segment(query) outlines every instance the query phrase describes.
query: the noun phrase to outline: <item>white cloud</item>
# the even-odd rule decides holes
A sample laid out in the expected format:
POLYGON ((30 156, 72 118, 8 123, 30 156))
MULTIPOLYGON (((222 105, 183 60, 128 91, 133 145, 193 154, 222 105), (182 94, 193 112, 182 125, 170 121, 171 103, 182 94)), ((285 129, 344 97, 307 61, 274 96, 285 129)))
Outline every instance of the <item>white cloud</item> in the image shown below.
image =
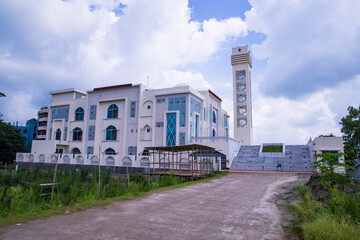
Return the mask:
POLYGON ((297 100, 290 100, 283 97, 279 98, 258 96, 254 104, 254 120, 255 143, 272 142, 284 142, 287 144, 305 144, 310 137, 315 137, 324 134, 328 134, 332 133, 338 136, 341 135, 339 127, 336 118, 336 113, 333 112, 329 105, 327 98, 335 93, 330 90, 324 90, 324 91, 316 92, 303 97, 297 100))
POLYGON ((2 97, 0 100, 1 105, 1 109, 0 111, 2 114, 6 113, 6 119, 9 119, 10 122, 13 123, 18 121, 19 125, 24 126, 25 126, 27 120, 31 118, 37 118, 36 113, 37 115, 38 108, 32 104, 33 95, 22 91, 23 92, 20 92, 16 95, 7 95, 7 97, 2 97))
MULTIPOLYGON (((138 0, 131 0, 121 1, 126 7, 122 8, 119 1, 81 0, 55 1, 39 0, 28 1, 22 0, 8 0, 0 2, 0 22, 2 26, 0 30, 0 81, 5 93, 15 93, 22 90, 34 93, 35 88, 39 92, 46 92, 52 90, 74 87, 85 90, 95 87, 129 82, 146 84, 146 77, 150 76, 152 88, 162 87, 164 79, 168 80, 168 85, 176 85, 179 81, 209 86, 201 74, 194 71, 187 71, 185 67, 195 63, 203 63, 208 61, 218 50, 224 42, 230 39, 246 35, 247 31, 245 23, 239 18, 231 18, 219 21, 215 19, 200 22, 191 20, 190 11, 187 0, 160 0, 156 1, 138 0)), ((4 112, 6 119, 11 116, 4 112)), ((39 94, 37 98, 43 97, 39 94)))
POLYGON ((329 105, 333 111, 337 113, 336 118, 337 122, 340 122, 342 117, 345 117, 348 113, 347 109, 349 106, 358 107, 360 104, 360 75, 357 75, 356 77, 349 81, 341 83, 338 87, 334 89, 332 93, 326 96, 325 100, 330 103, 329 104, 329 105))
MULTIPOLYGON (((171 70, 162 70, 162 73, 163 79, 161 87, 172 87, 176 85, 183 84, 191 86, 193 88, 207 88, 207 89, 211 88, 211 85, 204 79, 203 75, 199 73, 194 73, 196 74, 186 71, 188 72, 181 72, 173 69, 171 70)), ((161 83, 157 83, 158 86, 161 83)))
POLYGON ((296 0, 283 0, 271 1, 249 0, 253 8, 246 13, 246 22, 249 30, 266 34, 267 38, 263 43, 252 46, 253 53, 256 58, 268 58, 267 67, 261 89, 262 93, 271 96, 285 96, 291 98, 296 98, 309 93, 320 91, 325 88, 334 88, 340 83, 351 79, 360 72, 360 44, 360 19, 357 14, 360 7, 360 1, 356 0, 340 1, 330 1, 316 0, 312 1, 296 0))

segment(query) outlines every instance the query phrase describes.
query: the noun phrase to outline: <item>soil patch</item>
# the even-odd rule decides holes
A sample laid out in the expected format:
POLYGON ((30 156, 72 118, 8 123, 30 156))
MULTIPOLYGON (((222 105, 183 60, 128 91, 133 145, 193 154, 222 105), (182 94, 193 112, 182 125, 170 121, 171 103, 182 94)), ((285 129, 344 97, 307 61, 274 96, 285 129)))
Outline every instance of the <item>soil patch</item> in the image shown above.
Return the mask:
POLYGON ((353 197, 354 196, 359 192, 360 185, 360 181, 353 178, 350 182, 346 182, 346 178, 341 176, 341 178, 335 178, 334 180, 330 180, 327 182, 323 181, 320 174, 315 174, 310 177, 310 178, 306 185, 310 188, 312 197, 314 200, 325 203, 328 203, 329 201, 333 196, 331 192, 329 189, 334 187, 340 192, 345 192, 349 195, 353 197))
POLYGON ((284 239, 292 240, 296 240, 301 239, 300 235, 298 232, 299 227, 296 222, 292 221, 295 217, 294 213, 291 210, 291 206, 295 205, 295 204, 299 203, 300 199, 296 193, 295 188, 297 184, 304 184, 309 181, 310 175, 302 173, 297 173, 298 180, 294 182, 290 182, 283 185, 279 188, 277 194, 275 198, 275 202, 279 210, 280 214, 280 223, 283 228, 284 232, 284 239))

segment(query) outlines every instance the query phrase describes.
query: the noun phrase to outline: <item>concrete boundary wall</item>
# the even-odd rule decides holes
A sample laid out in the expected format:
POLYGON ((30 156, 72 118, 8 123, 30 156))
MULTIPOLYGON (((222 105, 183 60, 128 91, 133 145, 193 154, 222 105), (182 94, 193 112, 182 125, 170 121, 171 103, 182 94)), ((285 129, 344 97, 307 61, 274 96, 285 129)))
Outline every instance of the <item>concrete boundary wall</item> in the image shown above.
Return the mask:
MULTIPOLYGON (((110 170, 111 174, 120 174, 124 175, 128 173, 147 173, 147 168, 139 167, 134 167, 114 166, 100 166, 101 170, 104 171, 110 170)), ((57 168, 58 172, 60 170, 67 170, 71 171, 74 170, 79 171, 82 167, 89 168, 91 172, 98 168, 98 166, 92 165, 68 164, 58 164, 57 168)), ((55 163, 46 163, 26 162, 17 162, 18 167, 23 167, 31 169, 33 169, 37 167, 41 167, 43 169, 54 169, 55 167, 55 163)))
POLYGON ((130 167, 134 167, 145 168, 148 166, 149 156, 140 156, 137 160, 134 155, 109 155, 101 154, 100 156, 97 154, 66 154, 46 153, 16 153, 16 164, 22 163, 26 163, 55 164, 58 157, 58 164, 79 165, 99 166, 99 156, 100 158, 100 166, 130 167))

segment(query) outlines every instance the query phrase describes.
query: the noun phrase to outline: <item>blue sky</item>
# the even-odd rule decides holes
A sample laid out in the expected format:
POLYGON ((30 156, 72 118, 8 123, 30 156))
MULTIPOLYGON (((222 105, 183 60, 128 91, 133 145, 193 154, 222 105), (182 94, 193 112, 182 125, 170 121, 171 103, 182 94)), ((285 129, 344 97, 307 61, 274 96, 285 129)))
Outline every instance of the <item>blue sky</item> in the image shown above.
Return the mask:
POLYGON ((168 87, 184 83, 198 89, 211 88, 223 99, 223 106, 232 116, 232 81, 230 60, 231 48, 243 43, 249 45, 253 59, 252 80, 254 131, 255 143, 270 142, 284 142, 288 144, 303 144, 311 137, 331 133, 341 135, 339 122, 349 105, 358 106, 360 102, 360 21, 358 14, 360 2, 356 0, 341 1, 321 0, 308 1, 302 0, 281 0, 273 1, 251 0, 219 0, 158 0, 154 1, 140 0, 52 0, 5 0, 0 2, 0 89, 8 97, 0 99, 0 110, 5 121, 25 123, 27 119, 35 117, 39 108, 50 103, 49 91, 70 88, 76 88, 86 91, 96 87, 126 83, 146 83, 146 77, 150 75, 150 88, 168 87))

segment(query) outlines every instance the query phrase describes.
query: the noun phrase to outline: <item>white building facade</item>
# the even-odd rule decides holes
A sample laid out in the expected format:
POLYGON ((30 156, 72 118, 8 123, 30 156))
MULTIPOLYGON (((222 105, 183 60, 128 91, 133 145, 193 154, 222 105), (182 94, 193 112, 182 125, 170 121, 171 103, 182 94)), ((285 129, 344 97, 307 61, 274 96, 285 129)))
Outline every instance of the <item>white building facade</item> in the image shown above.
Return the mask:
POLYGON ((222 108, 222 100, 210 90, 204 91, 197 91, 188 86, 160 89, 146 89, 144 85, 125 84, 121 85, 98 88, 85 92, 75 89, 69 89, 50 92, 52 99, 49 109, 46 133, 46 140, 33 141, 31 154, 18 153, 16 161, 37 162, 56 162, 57 152, 62 154, 60 162, 65 163, 90 164, 99 164, 99 159, 103 165, 128 166, 140 166, 148 160, 145 147, 164 146, 174 146, 198 143, 207 145, 210 141, 212 146, 218 141, 219 150, 227 156, 227 162, 231 151, 237 151, 240 146, 228 146, 230 141, 234 145, 239 145, 238 141, 229 139, 229 116, 222 108))
MULTIPOLYGON (((344 153, 343 137, 315 137, 313 141, 310 141, 310 144, 312 144, 312 155, 326 153, 344 153)), ((334 172, 342 173, 346 172, 344 167, 343 167, 337 167, 334 172)), ((341 163, 344 163, 344 158, 343 156, 337 160, 341 163)), ((314 158, 314 161, 318 160, 314 158)))

